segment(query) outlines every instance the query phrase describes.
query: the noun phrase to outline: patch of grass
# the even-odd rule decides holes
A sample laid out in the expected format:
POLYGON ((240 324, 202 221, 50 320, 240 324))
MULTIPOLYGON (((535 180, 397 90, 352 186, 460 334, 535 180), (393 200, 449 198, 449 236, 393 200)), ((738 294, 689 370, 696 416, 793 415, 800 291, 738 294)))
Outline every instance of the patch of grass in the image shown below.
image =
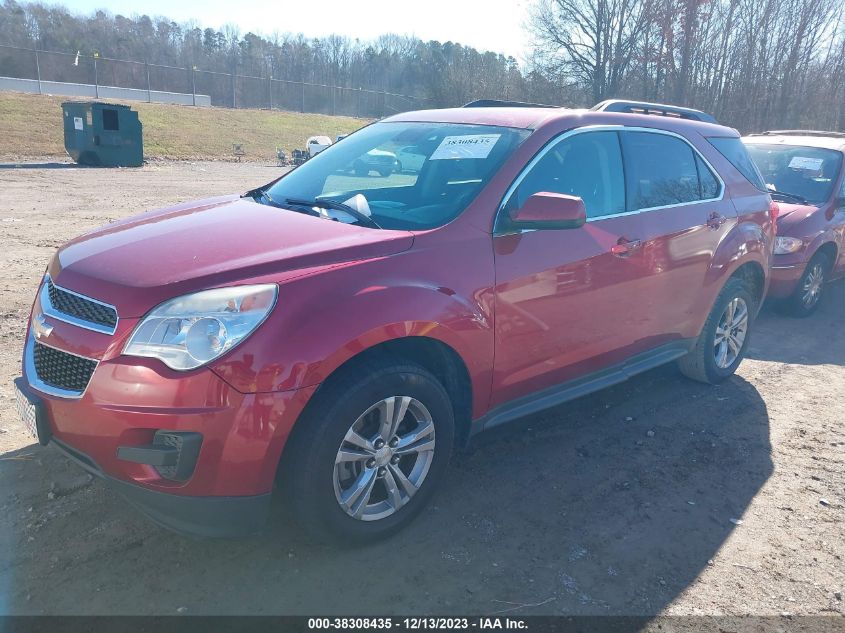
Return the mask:
MULTIPOLYGON (((126 101, 138 113, 144 129, 145 157, 178 160, 218 160, 232 157, 232 144, 241 143, 246 153, 244 160, 264 161, 275 160, 276 147, 284 148, 288 154, 295 148, 304 149, 307 136, 323 134, 333 138, 339 134, 346 134, 366 124, 367 120, 346 117, 276 111, 212 108, 133 102, 126 101)), ((72 99, 65 97, 4 92, 0 96, 0 158, 7 160, 65 156, 63 136, 61 103, 72 99)))

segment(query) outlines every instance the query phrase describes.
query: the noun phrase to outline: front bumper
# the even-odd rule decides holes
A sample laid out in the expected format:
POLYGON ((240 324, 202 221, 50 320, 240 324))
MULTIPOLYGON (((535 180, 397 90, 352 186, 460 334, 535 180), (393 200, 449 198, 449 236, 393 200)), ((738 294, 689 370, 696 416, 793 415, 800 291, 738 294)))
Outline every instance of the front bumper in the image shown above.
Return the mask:
POLYGON ((91 458, 54 437, 49 443, 94 476, 102 479, 148 517, 161 526, 180 533, 206 537, 235 537, 251 535, 260 532, 266 524, 270 509, 271 493, 250 496, 202 497, 175 495, 149 489, 114 478, 104 473, 91 458))
POLYGON ((91 473, 103 479, 156 522, 177 531, 206 536, 235 536, 258 532, 266 519, 278 465, 287 437, 317 386, 282 392, 242 394, 209 370, 180 373, 171 371, 155 360, 120 357, 99 362, 83 395, 72 399, 38 390, 36 377, 30 380, 31 363, 23 362, 24 376, 15 383, 39 404, 48 441, 91 473), (156 453, 158 432, 202 437, 188 477, 176 479, 164 476, 161 468, 142 456, 156 453))
POLYGON ((770 270, 770 283, 768 293, 769 298, 780 299, 787 298, 793 294, 805 269, 806 264, 803 262, 786 265, 774 265, 770 270))
POLYGON ((185 496, 249 496, 272 491, 278 463, 287 437, 317 386, 288 391, 241 394, 209 369, 175 373, 156 360, 120 357, 100 361, 84 393, 75 398, 61 397, 38 389, 38 378, 30 375, 31 363, 23 362, 23 378, 28 390, 39 399, 48 419, 51 435, 65 444, 83 452, 108 476, 156 491, 185 496), (190 476, 182 481, 162 477, 155 466, 121 458, 120 447, 149 447, 159 431, 202 435, 202 442, 190 476))

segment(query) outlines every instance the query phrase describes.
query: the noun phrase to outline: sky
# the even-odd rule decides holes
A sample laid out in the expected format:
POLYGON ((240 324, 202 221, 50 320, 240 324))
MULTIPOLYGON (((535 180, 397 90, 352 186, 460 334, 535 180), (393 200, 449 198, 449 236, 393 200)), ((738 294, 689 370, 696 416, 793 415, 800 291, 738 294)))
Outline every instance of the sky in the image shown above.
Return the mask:
POLYGON ((387 32, 416 36, 423 40, 454 41, 484 51, 492 51, 512 56, 522 63, 527 47, 527 37, 522 27, 531 0, 388 0, 241 0, 143 0, 66 0, 57 2, 75 13, 89 14, 101 8, 115 14, 165 16, 179 23, 192 21, 204 28, 219 28, 226 24, 235 24, 241 31, 269 35, 276 31, 280 33, 302 33, 307 37, 317 37, 335 33, 367 41, 387 32))

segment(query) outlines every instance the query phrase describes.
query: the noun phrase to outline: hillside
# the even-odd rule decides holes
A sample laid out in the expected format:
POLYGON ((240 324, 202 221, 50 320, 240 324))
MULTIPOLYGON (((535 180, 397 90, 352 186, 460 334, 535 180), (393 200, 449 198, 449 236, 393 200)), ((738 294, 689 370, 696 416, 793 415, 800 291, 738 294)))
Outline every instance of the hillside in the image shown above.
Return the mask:
MULTIPOLYGON (((261 161, 275 160, 276 147, 283 147, 288 153, 295 148, 304 148, 306 137, 322 133, 333 138, 338 134, 351 132, 368 122, 362 119, 290 112, 241 109, 205 108, 136 102, 125 102, 138 112, 144 127, 145 157, 179 160, 217 160, 231 158, 233 142, 242 144, 246 152, 244 160, 261 161)), ((66 156, 63 141, 61 103, 70 98, 7 92, 0 94, 0 158, 3 162, 66 156)))

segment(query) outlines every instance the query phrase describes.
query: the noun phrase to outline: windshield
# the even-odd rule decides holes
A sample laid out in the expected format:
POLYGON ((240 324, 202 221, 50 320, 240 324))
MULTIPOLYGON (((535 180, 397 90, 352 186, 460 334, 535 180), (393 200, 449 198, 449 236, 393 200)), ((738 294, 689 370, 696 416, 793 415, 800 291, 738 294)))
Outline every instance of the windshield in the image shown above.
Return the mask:
POLYGON ((747 146, 748 151, 761 173, 768 187, 776 191, 786 193, 811 203, 818 204, 825 202, 830 198, 842 161, 842 154, 838 151, 812 147, 763 144, 749 144, 747 146))
POLYGON ((458 216, 484 187, 504 161, 529 134, 529 130, 490 126, 423 122, 382 122, 368 126, 326 149, 264 190, 266 197, 256 197, 257 201, 267 200, 278 206, 302 206, 303 201, 313 201, 324 217, 374 228, 421 230, 441 226, 458 216), (370 218, 372 222, 362 222, 361 214, 370 218), (344 212, 343 206, 352 208, 355 213, 344 212))

